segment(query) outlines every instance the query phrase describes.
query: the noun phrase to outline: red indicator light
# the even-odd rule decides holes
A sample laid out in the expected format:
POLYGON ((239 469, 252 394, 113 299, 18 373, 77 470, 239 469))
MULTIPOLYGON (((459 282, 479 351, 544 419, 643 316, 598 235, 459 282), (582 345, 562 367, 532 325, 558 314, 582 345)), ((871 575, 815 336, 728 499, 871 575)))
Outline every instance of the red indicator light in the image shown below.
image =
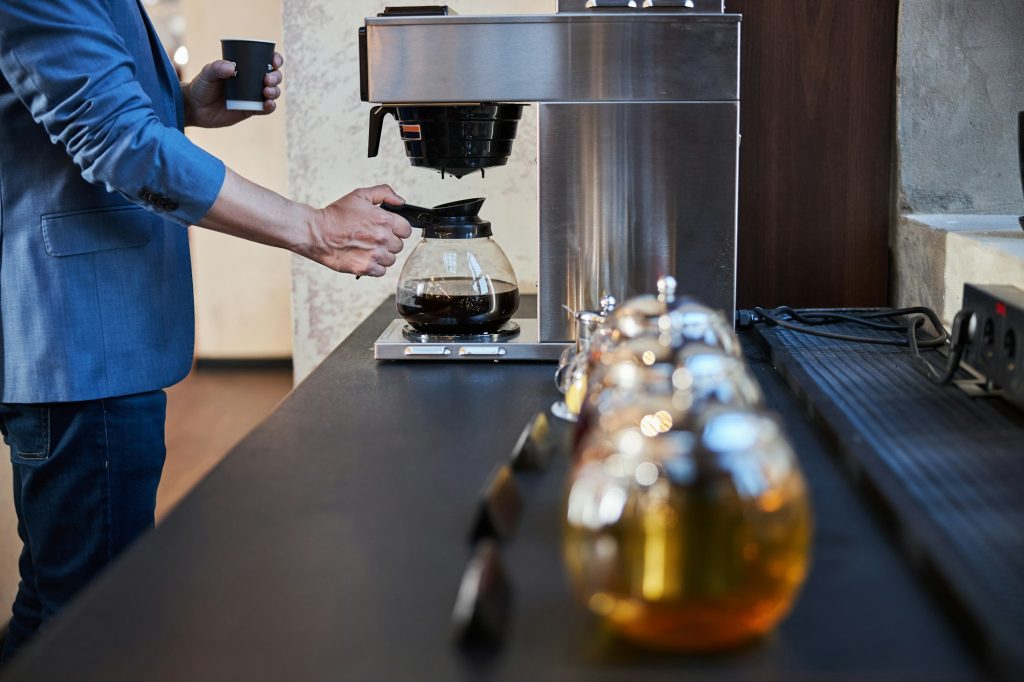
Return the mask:
POLYGON ((1005 304, 1001 302, 997 302, 995 306, 995 310, 996 314, 1002 317, 1005 317, 1007 313, 1007 309, 1005 304))

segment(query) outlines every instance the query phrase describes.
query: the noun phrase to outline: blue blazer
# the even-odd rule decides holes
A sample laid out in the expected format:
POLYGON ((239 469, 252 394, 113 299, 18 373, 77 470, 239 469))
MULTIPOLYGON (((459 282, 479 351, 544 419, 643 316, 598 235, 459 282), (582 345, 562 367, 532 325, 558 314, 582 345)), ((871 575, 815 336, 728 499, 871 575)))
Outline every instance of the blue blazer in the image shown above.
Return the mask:
POLYGON ((186 376, 193 360, 194 318, 187 227, 205 215, 223 185, 225 165, 185 139, 181 87, 139 0, 1 0, 0 5, 0 369, 0 403, 26 403, 75 401, 131 394, 170 386, 186 376))

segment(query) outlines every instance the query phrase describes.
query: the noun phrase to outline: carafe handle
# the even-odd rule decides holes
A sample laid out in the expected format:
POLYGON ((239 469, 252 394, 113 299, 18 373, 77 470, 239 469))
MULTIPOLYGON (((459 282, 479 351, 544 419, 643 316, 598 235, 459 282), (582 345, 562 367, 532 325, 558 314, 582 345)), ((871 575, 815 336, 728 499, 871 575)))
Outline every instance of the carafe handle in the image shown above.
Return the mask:
POLYGON ((401 206, 390 205, 386 203, 382 203, 380 207, 385 210, 399 215, 407 220, 412 227, 422 229, 433 225, 438 222, 438 216, 430 209, 409 204, 405 204, 401 206))

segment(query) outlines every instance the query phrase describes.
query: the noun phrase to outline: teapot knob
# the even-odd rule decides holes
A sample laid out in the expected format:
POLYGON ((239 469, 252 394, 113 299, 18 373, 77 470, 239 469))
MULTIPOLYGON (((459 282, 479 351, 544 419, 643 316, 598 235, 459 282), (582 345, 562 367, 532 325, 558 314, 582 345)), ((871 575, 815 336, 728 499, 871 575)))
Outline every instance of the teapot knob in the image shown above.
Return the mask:
POLYGON ((657 283, 657 287, 659 295, 659 300, 665 303, 671 303, 676 299, 677 281, 672 275, 667 275, 660 278, 657 283))

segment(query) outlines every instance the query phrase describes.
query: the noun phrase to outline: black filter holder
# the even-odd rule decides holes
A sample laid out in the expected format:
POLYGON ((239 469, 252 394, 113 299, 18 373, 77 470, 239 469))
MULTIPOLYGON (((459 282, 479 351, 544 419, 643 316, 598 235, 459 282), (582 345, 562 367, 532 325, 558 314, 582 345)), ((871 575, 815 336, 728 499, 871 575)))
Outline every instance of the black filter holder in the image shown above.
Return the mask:
POLYGON ((413 166, 431 168, 458 178, 477 171, 483 172, 488 168, 506 165, 516 136, 524 104, 492 104, 445 106, 430 105, 418 106, 376 106, 370 112, 368 156, 372 158, 378 155, 384 120, 389 114, 397 120, 407 156, 413 166))

